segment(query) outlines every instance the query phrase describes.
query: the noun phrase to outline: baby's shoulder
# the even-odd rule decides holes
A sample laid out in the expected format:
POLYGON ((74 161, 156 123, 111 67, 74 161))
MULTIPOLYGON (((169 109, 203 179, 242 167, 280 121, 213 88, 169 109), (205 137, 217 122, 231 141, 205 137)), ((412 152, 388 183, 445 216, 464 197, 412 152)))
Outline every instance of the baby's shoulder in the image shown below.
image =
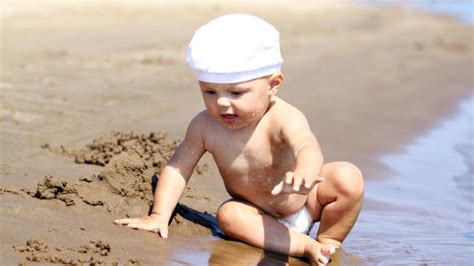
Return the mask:
POLYGON ((275 97, 274 103, 273 104, 270 110, 271 118, 272 122, 277 123, 282 123, 286 124, 290 121, 298 120, 300 119, 304 119, 305 121, 305 115, 296 107, 287 102, 280 98, 275 97))
POLYGON ((199 124, 208 123, 210 116, 207 110, 203 110, 201 111, 195 115, 193 119, 191 120, 191 124, 199 124))
POLYGON ((216 120, 211 116, 207 110, 204 110, 196 114, 189 124, 188 129, 188 131, 194 134, 203 139, 207 138, 212 135, 207 133, 211 132, 214 132, 213 136, 222 131, 222 128, 216 120))
POLYGON ((207 110, 203 110, 194 116, 194 117, 189 124, 188 128, 192 131, 202 131, 202 128, 208 128, 212 126, 213 122, 213 120, 209 113, 208 114, 207 110))

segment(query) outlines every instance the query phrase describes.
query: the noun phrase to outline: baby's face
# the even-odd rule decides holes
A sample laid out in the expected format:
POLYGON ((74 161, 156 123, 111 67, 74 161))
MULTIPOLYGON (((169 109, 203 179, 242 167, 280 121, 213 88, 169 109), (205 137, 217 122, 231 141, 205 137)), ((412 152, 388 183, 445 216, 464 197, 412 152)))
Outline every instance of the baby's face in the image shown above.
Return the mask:
POLYGON ((269 106, 272 94, 273 95, 268 77, 263 77, 252 80, 238 83, 226 84, 211 83, 199 81, 199 84, 203 97, 205 105, 210 115, 221 124, 230 129, 240 129, 256 123, 265 113, 269 106))

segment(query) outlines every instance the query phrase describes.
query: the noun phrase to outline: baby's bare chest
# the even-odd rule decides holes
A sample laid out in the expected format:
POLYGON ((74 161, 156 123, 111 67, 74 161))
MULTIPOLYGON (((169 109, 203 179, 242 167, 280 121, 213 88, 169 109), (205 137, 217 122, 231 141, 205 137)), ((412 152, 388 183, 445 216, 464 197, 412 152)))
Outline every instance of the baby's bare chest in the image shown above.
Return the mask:
POLYGON ((292 170, 295 161, 292 151, 285 143, 263 136, 254 136, 246 141, 226 141, 223 139, 216 142, 212 154, 219 170, 222 176, 226 182, 255 183, 269 183, 268 186, 281 179, 286 171, 292 170))

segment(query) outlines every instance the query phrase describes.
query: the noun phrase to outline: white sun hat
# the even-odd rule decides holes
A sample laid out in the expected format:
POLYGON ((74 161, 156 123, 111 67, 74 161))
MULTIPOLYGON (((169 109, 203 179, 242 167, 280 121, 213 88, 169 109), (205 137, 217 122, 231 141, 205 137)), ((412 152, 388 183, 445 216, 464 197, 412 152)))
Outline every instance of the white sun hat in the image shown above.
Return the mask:
POLYGON ((245 14, 229 14, 212 20, 195 31, 194 35, 188 47, 187 56, 187 63, 195 73, 198 80, 213 83, 233 83, 245 81, 272 74, 280 71, 283 60, 280 53, 279 32, 269 23, 257 17, 245 14))

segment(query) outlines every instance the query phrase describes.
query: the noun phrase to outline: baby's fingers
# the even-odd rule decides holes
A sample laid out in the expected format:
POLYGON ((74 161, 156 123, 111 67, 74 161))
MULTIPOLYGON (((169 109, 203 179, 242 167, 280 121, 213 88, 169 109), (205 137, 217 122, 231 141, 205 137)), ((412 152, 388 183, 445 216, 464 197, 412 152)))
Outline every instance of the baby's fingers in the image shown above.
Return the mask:
POLYGON ((292 188, 294 192, 299 192, 300 190, 300 188, 304 180, 302 175, 295 174, 293 177, 293 186, 292 188))
POLYGON ((168 236, 168 228, 166 227, 162 227, 159 229, 159 233, 162 238, 166 239, 168 236))
POLYGON ((126 218, 122 219, 118 219, 113 222, 116 224, 126 225, 132 222, 134 222, 138 219, 136 218, 126 218))
POLYGON ((138 229, 143 229, 147 230, 146 226, 141 222, 135 221, 134 222, 130 222, 127 224, 125 225, 128 226, 129 228, 138 229))
POLYGON ((281 193, 284 185, 284 182, 282 181, 275 186, 274 187, 271 192, 272 195, 277 195, 281 193))
POLYGON ((285 179, 284 179, 286 184, 289 185, 291 185, 293 183, 294 173, 290 171, 289 171, 285 173, 285 179))
POLYGON ((132 222, 127 224, 128 227, 135 229, 140 229, 149 231, 154 232, 159 232, 160 226, 159 226, 155 224, 149 224, 151 223, 136 221, 138 222, 132 222))
POLYGON ((324 178, 322 177, 316 177, 312 178, 308 178, 304 180, 304 186, 306 189, 310 189, 315 185, 324 181, 324 178))
POLYGON ((142 229, 156 233, 159 233, 160 236, 165 239, 168 237, 168 228, 166 225, 160 226, 162 225, 155 226, 145 225, 140 229, 142 229))

